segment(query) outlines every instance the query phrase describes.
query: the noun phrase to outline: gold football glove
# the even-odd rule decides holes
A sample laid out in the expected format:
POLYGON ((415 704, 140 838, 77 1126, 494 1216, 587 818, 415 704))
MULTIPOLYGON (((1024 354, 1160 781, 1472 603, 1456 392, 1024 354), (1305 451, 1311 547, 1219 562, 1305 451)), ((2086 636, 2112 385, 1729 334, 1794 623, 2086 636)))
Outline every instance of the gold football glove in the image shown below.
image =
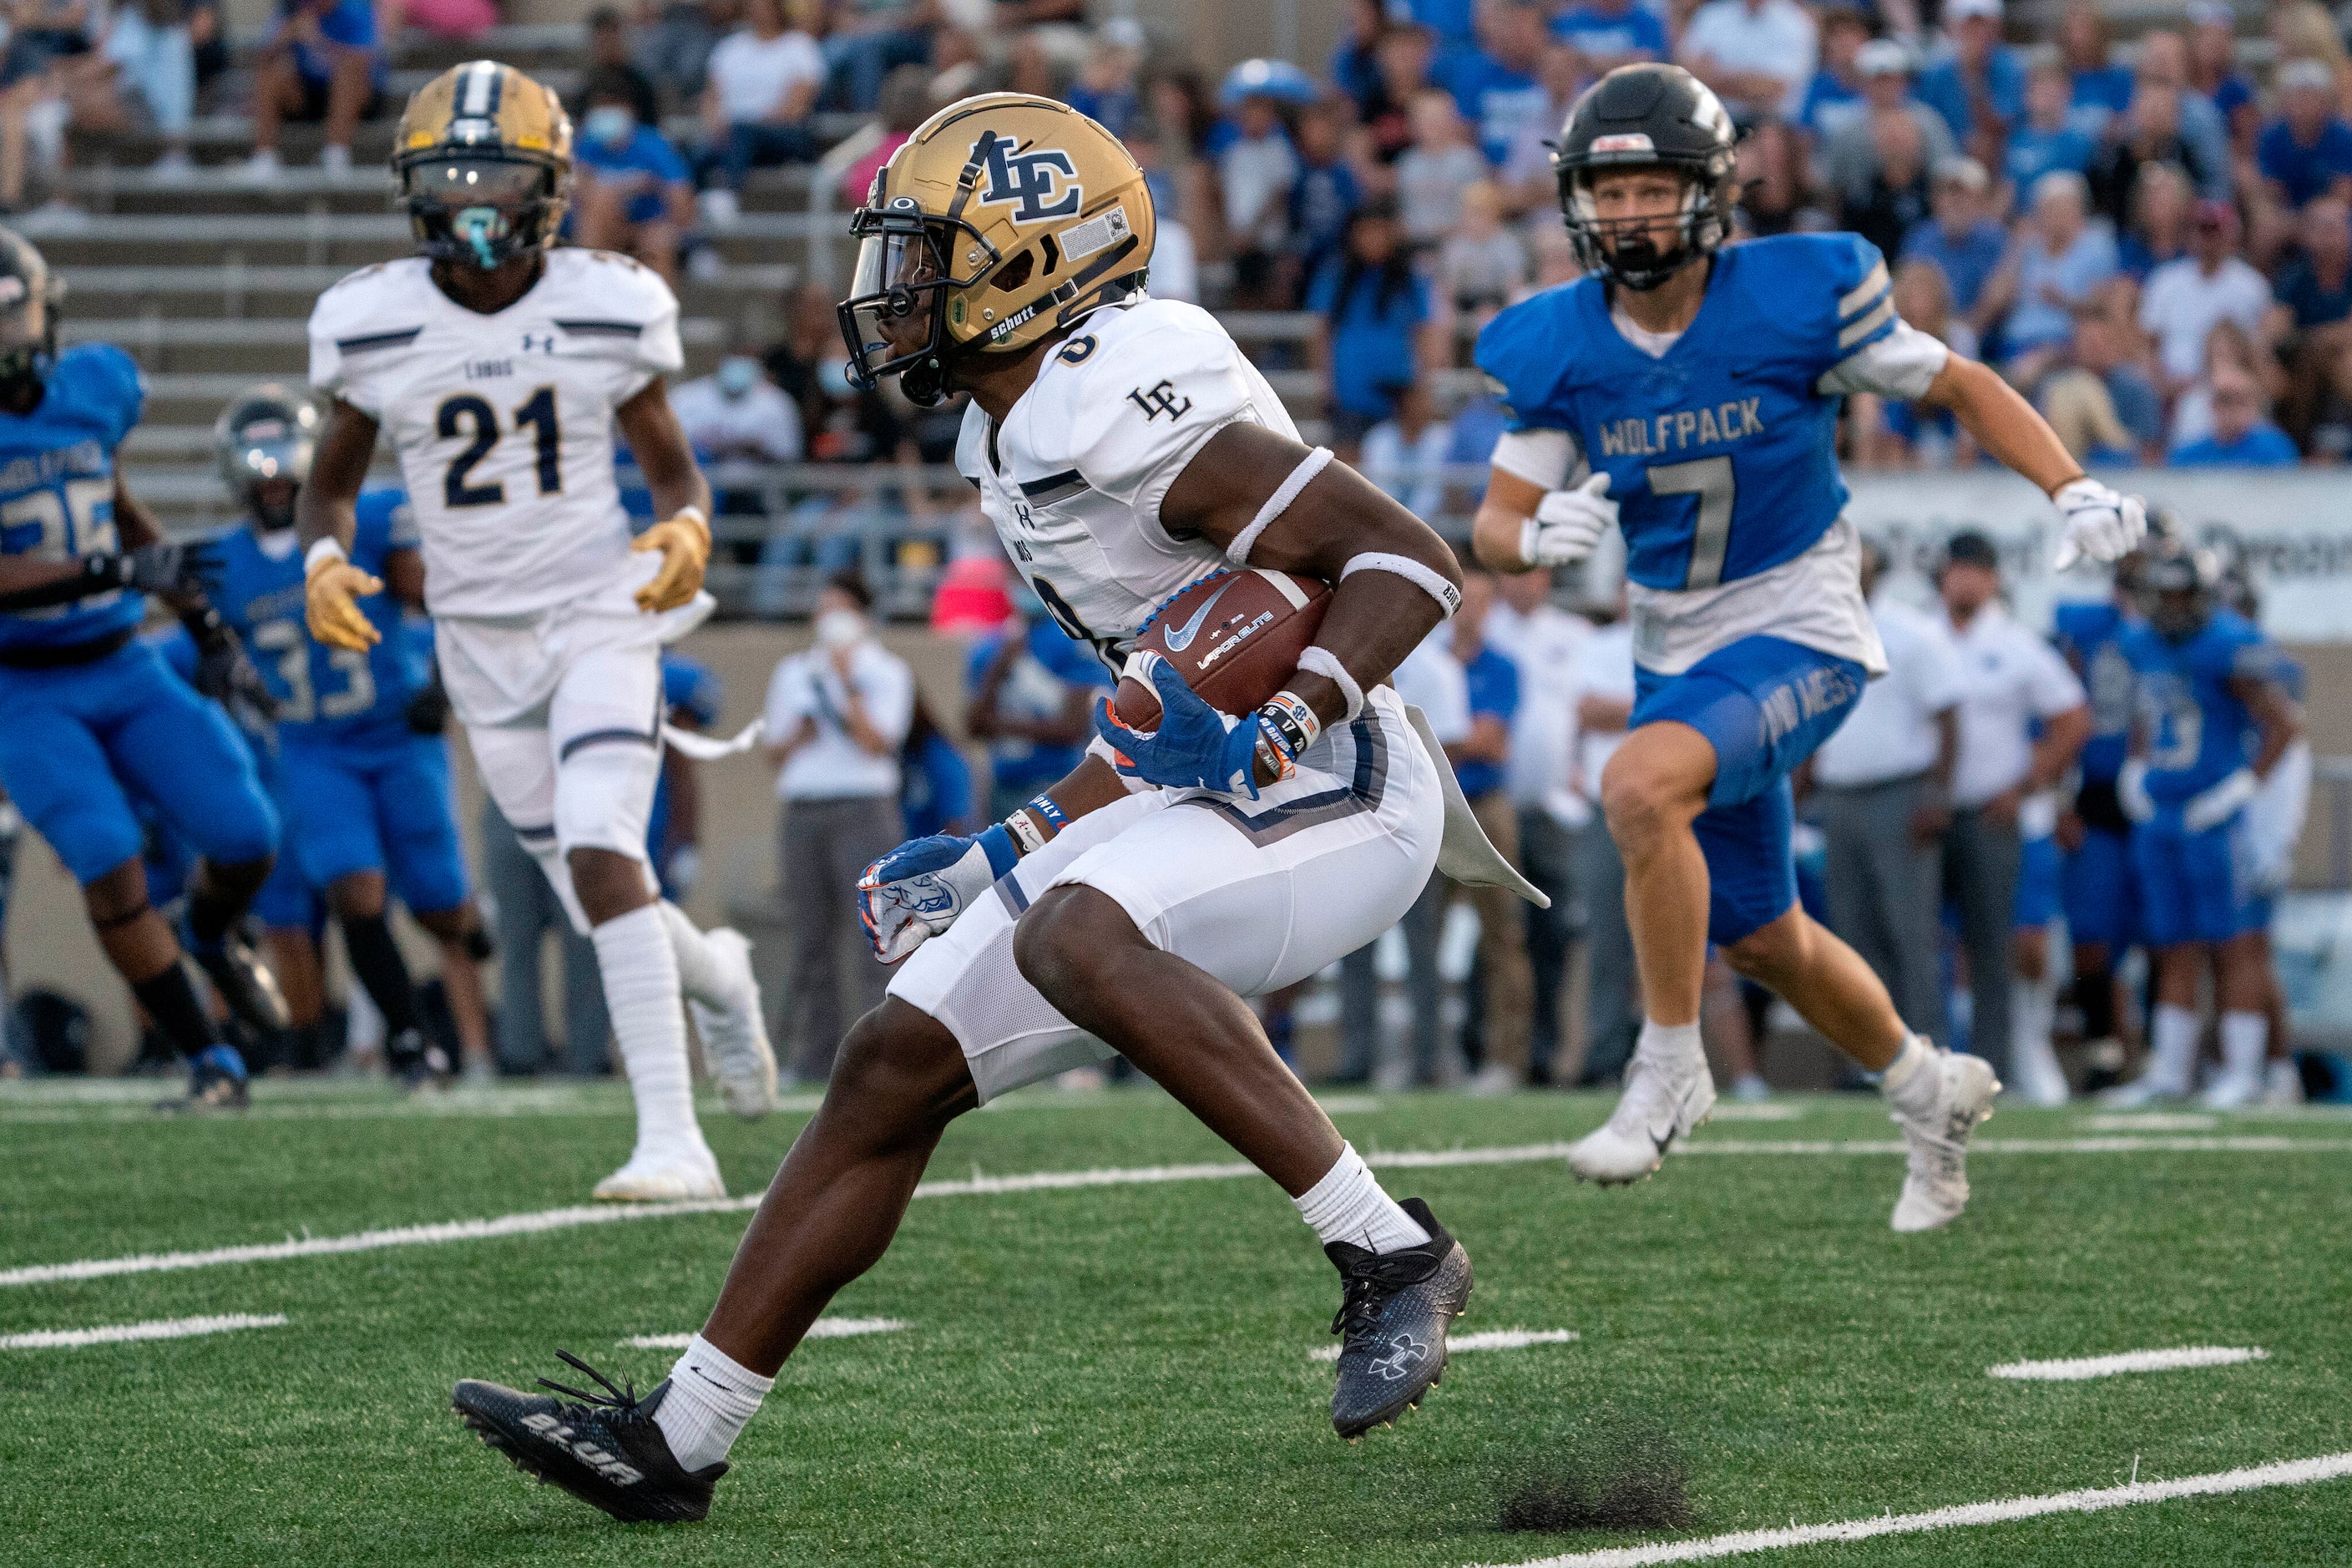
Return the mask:
POLYGON ((307 627, 315 640, 334 647, 362 652, 381 641, 381 634, 356 605, 356 600, 383 591, 383 583, 344 559, 323 554, 306 572, 305 594, 307 627))
POLYGON ((709 524, 698 508, 688 507, 647 529, 633 542, 632 551, 641 552, 659 551, 663 558, 659 570, 634 596, 641 611, 661 614, 689 603, 701 589, 712 544, 709 524))

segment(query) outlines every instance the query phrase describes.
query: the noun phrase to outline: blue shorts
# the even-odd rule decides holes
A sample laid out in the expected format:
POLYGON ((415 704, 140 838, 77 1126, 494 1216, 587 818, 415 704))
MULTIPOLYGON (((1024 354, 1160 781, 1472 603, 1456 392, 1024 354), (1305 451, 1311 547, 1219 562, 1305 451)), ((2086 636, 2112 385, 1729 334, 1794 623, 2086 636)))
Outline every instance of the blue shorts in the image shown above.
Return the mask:
POLYGON ((2191 943, 2221 943, 2259 927, 2260 915, 2236 818, 2228 824, 2196 834, 2159 823, 2144 824, 2132 835, 2132 858, 2140 903, 2142 933, 2149 947, 2162 949, 2191 943))
POLYGON ((394 894, 414 912, 430 914, 457 908, 467 900, 468 887, 454 810, 446 744, 441 738, 403 735, 381 744, 288 742, 280 752, 284 786, 294 821, 291 836, 305 879, 321 889, 355 872, 384 873, 394 894))
POLYGON ((2137 880, 2133 866, 2131 836, 2086 827, 2081 848, 2064 857, 2061 874, 2064 914, 2071 941, 2077 944, 2104 944, 2116 958, 2139 940, 2137 880))
POLYGON ((1721 946, 1736 942, 1786 913, 1799 900, 1791 845, 1793 812, 1789 775, 1835 731, 1863 692, 1867 674, 1860 664, 1781 639, 1754 635, 1720 648, 1681 675, 1669 677, 1637 668, 1633 728, 1671 721, 1695 728, 1715 750, 1718 768, 1706 810, 1693 823, 1710 876, 1709 940, 1721 946))
POLYGON ((0 668, 0 784, 78 880, 86 885, 142 854, 145 837, 131 801, 133 794, 153 804, 163 822, 199 854, 219 864, 236 865, 266 858, 277 847, 280 820, 258 781, 251 753, 226 713, 179 679, 152 647, 135 641, 89 664, 42 669, 0 668))
POLYGON ((2061 913, 2061 856, 2054 838, 2047 837, 2022 841, 2019 874, 2013 899, 2012 925, 2019 929, 2038 929, 2047 925, 2061 913))

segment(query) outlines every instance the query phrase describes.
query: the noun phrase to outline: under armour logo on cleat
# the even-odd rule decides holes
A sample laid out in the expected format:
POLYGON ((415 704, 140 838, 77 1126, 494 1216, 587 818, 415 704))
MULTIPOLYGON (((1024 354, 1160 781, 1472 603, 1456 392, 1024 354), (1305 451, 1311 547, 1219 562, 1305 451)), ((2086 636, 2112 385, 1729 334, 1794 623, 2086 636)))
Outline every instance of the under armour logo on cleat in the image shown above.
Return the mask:
POLYGON ((1391 1348, 1387 1354, 1368 1363, 1368 1371, 1386 1381, 1397 1381, 1408 1376, 1418 1364, 1427 1359, 1428 1350, 1408 1334, 1399 1333, 1391 1342, 1391 1348))

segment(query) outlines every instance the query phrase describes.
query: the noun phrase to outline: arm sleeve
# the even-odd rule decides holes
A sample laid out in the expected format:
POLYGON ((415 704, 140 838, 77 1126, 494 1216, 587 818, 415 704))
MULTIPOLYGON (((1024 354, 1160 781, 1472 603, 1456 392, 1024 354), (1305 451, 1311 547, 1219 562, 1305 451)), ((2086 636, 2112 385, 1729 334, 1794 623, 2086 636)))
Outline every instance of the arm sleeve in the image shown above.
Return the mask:
POLYGON ((1582 479, 1586 469, 1584 455, 1576 435, 1567 430, 1528 429, 1506 432, 1497 441, 1489 459, 1493 468, 1552 491, 1582 479))
POLYGON ((911 725, 916 684, 910 668, 894 656, 884 654, 876 662, 871 675, 860 683, 868 721, 895 748, 902 744, 911 725))
POLYGON ((1253 399, 1253 387, 1237 346, 1215 322, 1204 317, 1199 321, 1169 321, 1120 345, 1118 353, 1093 357, 1088 374, 1073 384, 1069 426, 1072 466, 1091 488, 1135 509, 1140 520, 1161 532, 1159 510, 1179 476, 1213 436, 1229 423, 1259 421, 1253 399))
POLYGON ((2074 710, 2088 702, 2085 689, 2066 663, 2050 645, 2036 638, 2032 640, 2036 654, 2032 678, 2031 705, 2035 715, 2046 719, 2074 710))
POLYGON ((1871 393, 1908 402, 1921 398, 1951 358, 1950 349, 1939 340, 1896 318, 1888 331, 1842 361, 1822 377, 1816 390, 1827 394, 1871 393))

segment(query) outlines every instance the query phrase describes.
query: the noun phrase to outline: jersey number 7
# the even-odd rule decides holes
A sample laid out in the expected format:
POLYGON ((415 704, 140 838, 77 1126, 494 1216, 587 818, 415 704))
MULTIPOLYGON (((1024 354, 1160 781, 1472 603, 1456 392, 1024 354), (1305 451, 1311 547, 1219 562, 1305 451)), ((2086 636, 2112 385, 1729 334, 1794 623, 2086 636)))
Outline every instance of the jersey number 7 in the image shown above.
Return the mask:
POLYGON ((1725 455, 1688 462, 1648 468, 1645 477, 1652 493, 1660 496, 1687 494, 1698 497, 1698 510, 1684 590, 1708 589, 1719 585, 1727 556, 1736 498, 1736 480, 1731 458, 1725 455))
MULTIPOLYGON (((436 411, 436 428, 443 439, 457 439, 464 426, 470 433, 470 444, 454 458, 445 475, 444 499, 446 508, 457 509, 500 504, 506 500, 503 483, 468 484, 468 475, 495 447, 500 434, 496 411, 479 395, 467 393, 446 399, 436 411)), ((518 434, 526 425, 535 430, 538 491, 543 495, 561 491, 560 436, 554 386, 541 385, 513 411, 514 427, 518 434)))

